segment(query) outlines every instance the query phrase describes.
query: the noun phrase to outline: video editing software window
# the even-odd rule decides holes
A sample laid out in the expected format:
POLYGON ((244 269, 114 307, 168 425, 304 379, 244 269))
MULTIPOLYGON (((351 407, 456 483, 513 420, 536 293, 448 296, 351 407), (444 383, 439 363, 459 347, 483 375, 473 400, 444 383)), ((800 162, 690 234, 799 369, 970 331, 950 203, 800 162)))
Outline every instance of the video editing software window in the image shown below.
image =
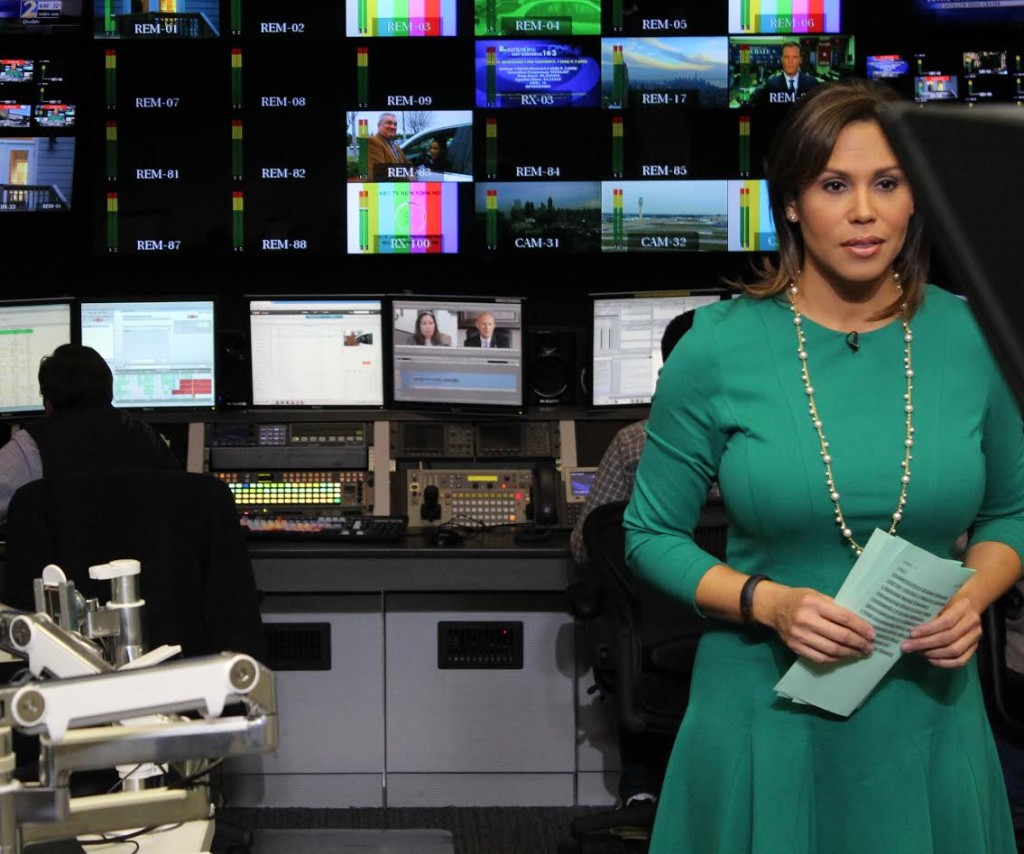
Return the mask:
POLYGON ((147 409, 212 408, 215 402, 215 340, 214 303, 210 300, 166 300, 162 301, 85 302, 81 303, 81 342, 99 351, 111 368, 114 380, 114 405, 118 407, 147 409))
POLYGON ((0 413, 42 412, 43 404, 39 391, 38 374, 41 358, 52 353, 55 348, 72 341, 72 323, 70 302, 0 303, 0 413))
POLYGON ((420 299, 392 298, 394 402, 418 407, 468 409, 517 409, 523 405, 522 349, 523 345, 523 302, 516 298, 483 299, 466 297, 420 299))
POLYGON ((592 325, 592 403, 594 407, 649 405, 662 366, 661 339, 667 324, 680 313, 721 300, 721 294, 692 294, 687 292, 599 294, 593 296, 592 325))
POLYGON ((378 407, 384 404, 384 377, 382 331, 382 303, 380 299, 326 298, 303 299, 251 298, 249 303, 252 380, 252 403, 256 406, 321 406, 378 407))

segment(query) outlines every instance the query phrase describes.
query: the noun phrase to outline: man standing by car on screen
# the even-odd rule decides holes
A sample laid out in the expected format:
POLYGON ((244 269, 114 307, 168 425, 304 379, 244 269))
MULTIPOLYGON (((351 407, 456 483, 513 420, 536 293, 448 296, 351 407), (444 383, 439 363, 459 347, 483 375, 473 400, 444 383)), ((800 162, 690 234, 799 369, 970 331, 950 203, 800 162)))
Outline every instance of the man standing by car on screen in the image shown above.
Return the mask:
POLYGON ((395 113, 385 112, 379 115, 377 132, 368 138, 368 172, 372 181, 385 181, 406 180, 410 179, 412 164, 397 143, 398 120, 395 113))

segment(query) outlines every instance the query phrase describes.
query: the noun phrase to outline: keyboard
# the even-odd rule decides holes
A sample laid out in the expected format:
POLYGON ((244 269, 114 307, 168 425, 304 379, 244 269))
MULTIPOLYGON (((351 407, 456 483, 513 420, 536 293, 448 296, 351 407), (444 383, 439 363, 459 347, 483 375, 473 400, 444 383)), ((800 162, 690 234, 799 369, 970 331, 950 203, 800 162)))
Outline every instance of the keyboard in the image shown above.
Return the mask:
POLYGON ((346 515, 290 516, 273 517, 267 516, 242 516, 240 520, 249 539, 261 540, 323 541, 338 542, 391 543, 404 539, 408 525, 408 516, 346 515))

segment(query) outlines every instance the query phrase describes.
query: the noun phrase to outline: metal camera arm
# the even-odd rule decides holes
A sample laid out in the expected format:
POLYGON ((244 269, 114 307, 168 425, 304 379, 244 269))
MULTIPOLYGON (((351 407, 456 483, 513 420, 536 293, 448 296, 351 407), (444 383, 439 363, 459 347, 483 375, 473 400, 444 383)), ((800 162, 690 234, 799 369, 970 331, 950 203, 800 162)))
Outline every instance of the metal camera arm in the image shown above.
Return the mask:
POLYGON ((0 688, 0 854, 20 854, 24 845, 83 834, 209 818, 212 813, 205 788, 151 789, 72 799, 67 784, 72 772, 142 762, 175 763, 273 751, 277 743, 276 704, 272 672, 249 655, 226 652, 219 655, 147 666, 142 659, 115 671, 90 644, 44 615, 12 610, 0 604, 0 648, 27 661, 35 679, 26 683, 0 688), (11 730, 40 735, 39 784, 21 784, 15 777, 11 730), (199 719, 134 720, 146 714, 200 714, 199 719), (236 704, 243 706, 243 714, 220 718, 226 706, 236 704), (58 678, 46 680, 37 678, 45 673, 58 678))

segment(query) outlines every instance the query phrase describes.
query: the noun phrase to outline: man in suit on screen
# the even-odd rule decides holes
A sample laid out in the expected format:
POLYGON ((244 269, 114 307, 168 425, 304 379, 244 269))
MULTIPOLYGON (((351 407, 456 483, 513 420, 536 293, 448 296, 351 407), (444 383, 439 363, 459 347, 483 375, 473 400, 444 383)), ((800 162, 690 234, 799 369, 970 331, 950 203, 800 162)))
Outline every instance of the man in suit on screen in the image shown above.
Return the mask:
POLYGON ((485 311, 478 316, 475 322, 475 330, 470 330, 467 334, 465 346, 470 347, 493 348, 508 348, 512 346, 511 334, 509 330, 498 328, 493 313, 485 311))
POLYGON ((800 70, 803 58, 800 46, 796 41, 783 43, 781 58, 782 69, 767 80, 760 94, 760 103, 780 104, 793 103, 818 85, 819 81, 812 75, 800 70))

